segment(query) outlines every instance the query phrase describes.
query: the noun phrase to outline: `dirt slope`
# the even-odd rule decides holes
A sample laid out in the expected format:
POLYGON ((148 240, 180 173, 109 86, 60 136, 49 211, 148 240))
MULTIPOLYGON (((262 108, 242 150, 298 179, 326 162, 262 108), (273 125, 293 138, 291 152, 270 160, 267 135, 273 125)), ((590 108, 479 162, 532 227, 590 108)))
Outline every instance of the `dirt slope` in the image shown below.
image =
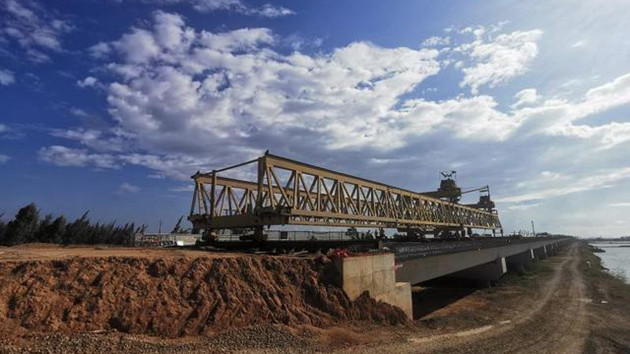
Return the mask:
POLYGON ((366 320, 382 323, 406 323, 403 311, 383 303, 377 303, 366 295, 351 303, 343 291, 328 280, 334 270, 327 259, 301 259, 286 257, 251 257, 150 259, 141 257, 80 258, 11 262, 0 262, 0 332, 17 334, 29 331, 87 331, 115 329, 122 332, 170 337, 214 333, 225 329, 271 323, 323 326, 347 321, 366 320))

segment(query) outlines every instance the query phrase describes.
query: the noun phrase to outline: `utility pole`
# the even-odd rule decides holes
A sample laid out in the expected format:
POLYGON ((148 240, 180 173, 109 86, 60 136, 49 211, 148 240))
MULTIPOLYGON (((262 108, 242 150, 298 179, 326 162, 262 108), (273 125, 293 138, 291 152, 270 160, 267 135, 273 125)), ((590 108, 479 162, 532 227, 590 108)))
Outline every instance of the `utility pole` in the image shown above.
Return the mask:
POLYGON ((161 221, 160 219, 159 224, 158 234, 161 234, 162 224, 162 219, 161 221))
POLYGON ((536 234, 534 225, 534 221, 532 219, 531 223, 532 227, 533 236, 536 237, 536 234))

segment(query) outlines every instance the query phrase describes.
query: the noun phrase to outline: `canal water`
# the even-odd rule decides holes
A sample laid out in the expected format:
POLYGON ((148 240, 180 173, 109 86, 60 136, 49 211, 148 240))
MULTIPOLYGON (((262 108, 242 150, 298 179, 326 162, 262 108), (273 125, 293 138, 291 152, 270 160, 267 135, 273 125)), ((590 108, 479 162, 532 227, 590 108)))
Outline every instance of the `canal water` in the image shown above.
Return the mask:
POLYGON ((602 260, 604 266, 610 270, 613 274, 621 274, 625 278, 626 282, 630 282, 630 242, 592 242, 591 244, 604 250, 605 252, 597 254, 602 260))

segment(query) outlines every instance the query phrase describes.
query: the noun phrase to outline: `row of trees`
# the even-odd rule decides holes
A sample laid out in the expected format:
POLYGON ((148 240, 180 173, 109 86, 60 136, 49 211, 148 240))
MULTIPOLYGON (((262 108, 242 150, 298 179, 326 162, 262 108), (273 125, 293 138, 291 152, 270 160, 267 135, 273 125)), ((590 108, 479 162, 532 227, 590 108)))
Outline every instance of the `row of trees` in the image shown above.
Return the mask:
POLYGON ((88 212, 72 222, 68 222, 64 216, 54 217, 49 214, 41 219, 36 205, 32 203, 20 209, 14 219, 6 223, 0 220, 0 245, 13 245, 36 242, 64 244, 112 244, 129 245, 133 244, 134 234, 144 232, 144 226, 136 229, 134 224, 117 225, 113 222, 106 224, 99 223, 91 224, 88 218, 88 212))

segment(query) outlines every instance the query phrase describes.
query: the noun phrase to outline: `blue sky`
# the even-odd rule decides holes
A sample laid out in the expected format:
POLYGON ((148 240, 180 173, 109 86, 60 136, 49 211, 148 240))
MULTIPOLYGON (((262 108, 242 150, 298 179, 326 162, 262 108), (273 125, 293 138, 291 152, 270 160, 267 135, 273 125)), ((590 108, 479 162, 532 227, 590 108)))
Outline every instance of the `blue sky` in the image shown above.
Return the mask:
POLYGON ((462 187, 490 184, 506 231, 529 229, 532 218, 540 230, 584 235, 629 235, 630 187, 630 73, 629 4, 624 1, 346 1, 146 0, 0 1, 0 212, 10 216, 21 206, 34 200, 43 211, 78 216, 88 209, 95 220, 145 223, 154 231, 161 219, 166 229, 189 210, 191 174, 258 156, 267 151, 419 191, 437 187, 439 170, 457 169, 462 187))

